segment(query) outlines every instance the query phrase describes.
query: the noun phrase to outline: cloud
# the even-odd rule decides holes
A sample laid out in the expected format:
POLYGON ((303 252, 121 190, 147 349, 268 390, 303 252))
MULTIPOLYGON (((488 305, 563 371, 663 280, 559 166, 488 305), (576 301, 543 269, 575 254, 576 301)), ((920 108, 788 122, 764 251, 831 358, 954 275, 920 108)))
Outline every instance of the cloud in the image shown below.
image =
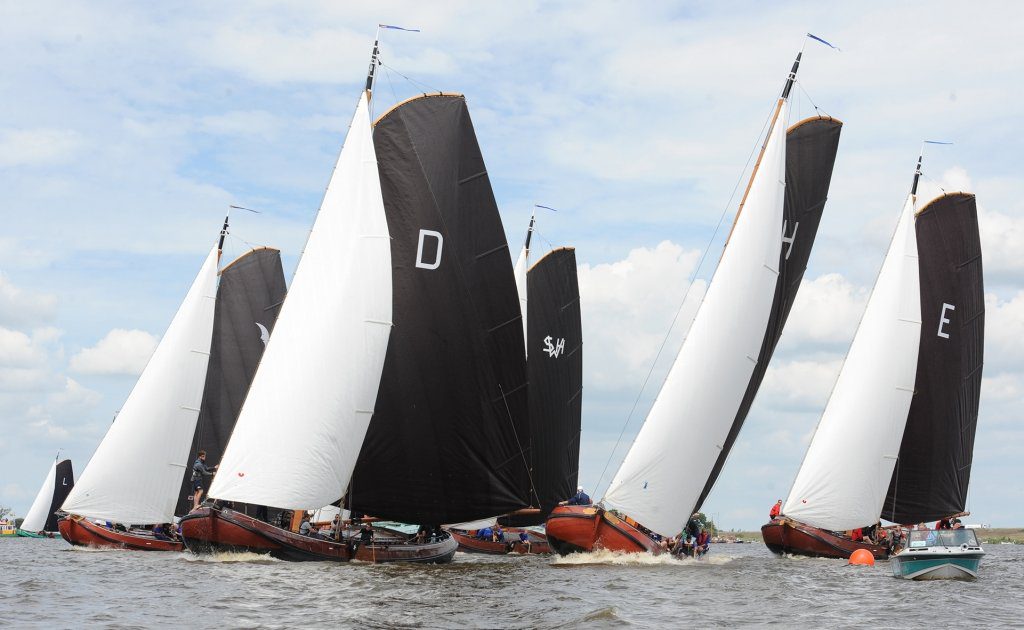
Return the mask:
POLYGON ((869 289, 857 287, 839 273, 829 273, 810 280, 803 280, 785 327, 781 343, 786 350, 808 348, 815 344, 822 344, 834 348, 848 345, 852 339, 866 305, 869 289))
POLYGON ((686 293, 689 278, 699 257, 699 252, 686 250, 676 244, 664 240, 653 248, 642 247, 631 250, 625 259, 613 263, 593 265, 583 264, 578 268, 583 324, 587 388, 611 388, 637 392, 663 342, 666 348, 660 362, 664 370, 677 351, 683 335, 691 322, 704 291, 705 283, 697 280, 686 299, 670 338, 666 341, 670 325, 686 293))
MULTIPOLYGON (((53 317, 57 304, 57 297, 51 294, 28 291, 15 285, 6 274, 0 271, 0 326, 13 326, 36 325, 44 321, 49 321, 53 317)), ((0 246, 4 245, 0 240, 0 246)))
POLYGON ((39 166, 49 166, 64 163, 72 159, 84 143, 80 134, 73 130, 49 129, 9 129, 0 131, 0 167, 39 166))
POLYGON ((71 370, 82 374, 103 375, 137 375, 141 373, 158 343, 158 338, 142 330, 113 329, 94 346, 83 349, 71 357, 69 365, 71 370))

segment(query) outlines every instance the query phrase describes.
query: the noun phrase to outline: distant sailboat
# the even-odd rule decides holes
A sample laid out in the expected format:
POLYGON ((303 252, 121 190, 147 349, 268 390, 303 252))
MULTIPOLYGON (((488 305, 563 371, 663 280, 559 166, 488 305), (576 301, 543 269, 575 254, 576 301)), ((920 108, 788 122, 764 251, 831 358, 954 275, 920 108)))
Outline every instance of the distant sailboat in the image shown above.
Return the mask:
POLYGON ((58 518, 56 513, 75 484, 71 461, 68 459, 60 460, 59 455, 50 468, 46 478, 26 516, 17 532, 19 536, 40 538, 42 537, 53 538, 58 529, 57 524, 58 518))
POLYGON ((766 546, 778 553, 845 558, 858 549, 867 549, 877 558, 887 557, 890 545, 852 539, 846 532, 876 524, 881 517, 909 524, 964 511, 981 380, 984 309, 980 243, 973 195, 961 193, 943 195, 917 211, 916 198, 921 162, 919 157, 913 185, 874 288, 840 374, 779 518, 761 527, 766 546))
POLYGON ((775 109, 769 131, 749 182, 721 260, 680 352, 641 430, 600 504, 592 507, 559 506, 546 521, 549 541, 560 554, 603 548, 629 552, 662 552, 662 540, 677 533, 710 491, 753 400, 798 289, 825 202, 841 124, 826 117, 814 117, 785 132, 789 97, 802 54, 798 54, 775 109))

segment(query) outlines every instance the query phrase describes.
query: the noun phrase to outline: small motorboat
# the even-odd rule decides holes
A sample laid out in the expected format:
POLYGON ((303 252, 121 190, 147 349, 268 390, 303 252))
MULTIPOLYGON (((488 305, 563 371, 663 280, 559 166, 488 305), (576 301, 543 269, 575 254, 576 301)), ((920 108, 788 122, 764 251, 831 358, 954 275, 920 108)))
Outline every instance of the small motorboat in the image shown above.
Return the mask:
POLYGON ((977 578, 980 561, 985 554, 972 529, 953 529, 949 530, 914 530, 910 532, 907 547, 890 558, 890 563, 894 577, 915 580, 938 580, 942 579, 965 580, 973 580, 977 578))

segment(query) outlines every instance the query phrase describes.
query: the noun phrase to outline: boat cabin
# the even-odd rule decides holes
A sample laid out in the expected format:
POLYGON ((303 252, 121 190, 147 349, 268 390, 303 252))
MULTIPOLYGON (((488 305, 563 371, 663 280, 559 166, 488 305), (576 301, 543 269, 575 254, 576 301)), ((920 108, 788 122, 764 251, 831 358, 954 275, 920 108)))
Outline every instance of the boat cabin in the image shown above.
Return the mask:
POLYGON ((911 550, 935 547, 963 547, 967 549, 979 549, 980 547, 973 529, 959 528, 961 529, 937 530, 910 530, 907 548, 911 550))

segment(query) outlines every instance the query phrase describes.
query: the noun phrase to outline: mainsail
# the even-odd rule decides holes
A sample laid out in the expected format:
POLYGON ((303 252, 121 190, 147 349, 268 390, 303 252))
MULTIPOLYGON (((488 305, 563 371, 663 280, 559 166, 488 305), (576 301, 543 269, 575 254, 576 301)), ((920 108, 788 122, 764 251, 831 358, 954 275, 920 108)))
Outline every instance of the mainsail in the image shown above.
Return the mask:
POLYGON ((347 487, 374 405, 391 327, 392 302, 390 246, 369 116, 367 92, 360 97, 349 131, 272 334, 209 492, 213 498, 291 509, 313 509, 337 501, 347 487))
POLYGON ((921 312, 917 242, 914 231, 914 193, 907 198, 893 238, 842 369, 783 508, 784 515, 813 526, 834 531, 843 531, 875 523, 880 513, 893 470, 914 388, 921 327, 921 312))
POLYGON ((547 254, 530 269, 527 277, 528 291, 528 357, 531 479, 541 511, 532 521, 542 524, 547 515, 558 503, 574 494, 578 478, 582 401, 582 327, 575 250, 564 246, 547 254))
POLYGON ((57 532, 57 517, 55 513, 61 506, 74 485, 74 481, 71 460, 54 460, 49 470, 47 476, 34 501, 20 527, 24 531, 35 533, 42 531, 57 532))
POLYGON ((666 534, 678 532, 696 505, 723 448, 755 370, 771 316, 773 299, 778 282, 782 235, 786 156, 786 123, 789 94, 799 62, 799 55, 777 105, 765 144, 750 181, 724 253, 682 347, 645 422, 603 500, 654 531, 666 534))
POLYGON ((360 512, 411 523, 458 523, 513 511, 529 504, 527 472, 523 450, 530 438, 527 411, 527 382, 520 309, 505 235, 464 97, 453 93, 420 96, 395 106, 375 123, 374 137, 392 247, 395 325, 388 348, 376 408, 352 480, 348 503, 360 512))
POLYGON ((699 509, 711 491, 725 463, 747 415, 754 401, 776 346, 781 336, 804 275, 827 198, 842 125, 841 121, 828 117, 816 116, 799 121, 788 130, 786 144, 786 187, 782 226, 783 244, 779 261, 779 274, 768 325, 755 368, 740 406, 721 451, 694 509, 699 509))
MULTIPOLYGON (((209 365, 201 408, 188 461, 195 460, 198 449, 206 450, 208 463, 218 463, 222 456, 275 322, 286 292, 286 285, 279 250, 262 247, 250 250, 222 269, 218 286, 209 365)), ((183 475, 177 508, 178 516, 187 513, 192 507, 191 467, 183 475)))
POLYGON ((899 455, 882 512, 882 518, 899 523, 916 523, 935 520, 965 511, 979 405, 983 360, 985 310, 981 247, 975 197, 964 192, 942 195, 918 211, 915 227, 920 266, 920 298, 922 322, 915 391, 904 430, 899 455))
POLYGON ((187 466, 188 449, 194 434, 206 376, 213 328, 218 249, 213 247, 175 316, 121 410, 61 508, 68 513, 126 524, 169 523, 173 518, 181 477, 187 466))

